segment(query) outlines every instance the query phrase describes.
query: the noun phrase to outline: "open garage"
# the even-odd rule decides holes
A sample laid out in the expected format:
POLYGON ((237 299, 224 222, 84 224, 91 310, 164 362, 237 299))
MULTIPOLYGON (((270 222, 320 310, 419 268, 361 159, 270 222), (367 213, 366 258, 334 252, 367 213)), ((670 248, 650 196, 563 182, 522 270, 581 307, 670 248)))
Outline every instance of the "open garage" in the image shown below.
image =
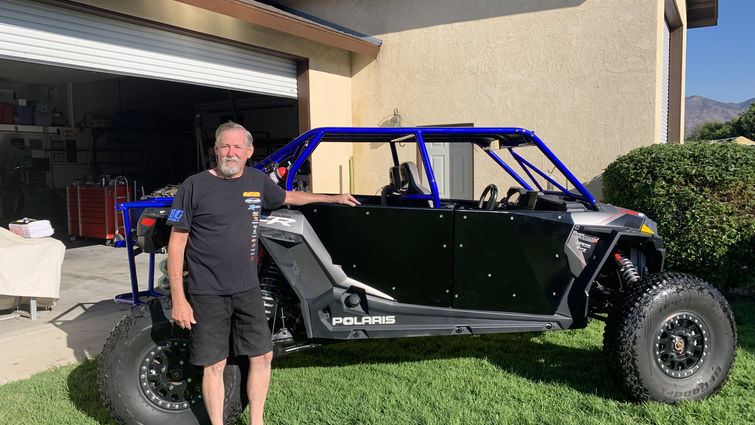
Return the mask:
POLYGON ((291 58, 265 52, 251 46, 232 45, 142 25, 39 4, 4 2, 0 7, 0 70, 0 184, 2 225, 22 217, 50 219, 60 240, 67 235, 109 240, 122 231, 111 218, 113 203, 145 196, 165 186, 180 183, 186 176, 212 165, 214 131, 218 124, 232 119, 247 126, 255 136, 256 157, 263 157, 299 134, 299 104, 297 89, 297 62, 291 58), (103 196, 84 211, 70 198, 79 196, 80 187, 103 196), (80 220, 98 223, 81 226, 80 220))

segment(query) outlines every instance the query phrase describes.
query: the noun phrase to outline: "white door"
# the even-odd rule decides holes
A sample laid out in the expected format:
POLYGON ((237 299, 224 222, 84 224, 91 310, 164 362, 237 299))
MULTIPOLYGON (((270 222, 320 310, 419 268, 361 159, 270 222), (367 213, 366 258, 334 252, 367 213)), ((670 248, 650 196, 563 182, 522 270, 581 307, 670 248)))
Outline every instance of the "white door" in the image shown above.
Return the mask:
MULTIPOLYGON (((468 143, 427 143, 426 145, 435 176, 440 198, 461 199, 474 199, 473 186, 473 146, 468 143)), ((428 183, 424 182, 425 176, 422 172, 423 182, 429 187, 428 183)))
POLYGON ((295 61, 170 32, 37 3, 2 0, 0 4, 0 58, 132 76, 150 78, 291 98, 297 98, 297 73, 295 61))

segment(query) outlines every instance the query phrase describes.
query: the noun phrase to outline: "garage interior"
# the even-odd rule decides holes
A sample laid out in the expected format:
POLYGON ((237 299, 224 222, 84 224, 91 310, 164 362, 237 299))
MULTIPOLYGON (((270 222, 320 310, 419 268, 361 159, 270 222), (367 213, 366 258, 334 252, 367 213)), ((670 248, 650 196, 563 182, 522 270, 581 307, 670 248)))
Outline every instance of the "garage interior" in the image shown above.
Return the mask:
POLYGON ((66 189, 73 186, 96 188, 127 186, 134 200, 165 186, 178 184, 191 174, 214 165, 212 149, 215 129, 222 122, 233 120, 246 126, 255 138, 255 152, 252 162, 264 157, 294 138, 299 133, 297 99, 258 94, 161 80, 105 73, 19 61, 0 59, 0 102, 3 106, 0 116, 0 225, 7 229, 9 222, 24 217, 50 220, 55 230, 54 237, 70 245, 77 231, 69 231, 71 215, 77 214, 67 200, 66 189))

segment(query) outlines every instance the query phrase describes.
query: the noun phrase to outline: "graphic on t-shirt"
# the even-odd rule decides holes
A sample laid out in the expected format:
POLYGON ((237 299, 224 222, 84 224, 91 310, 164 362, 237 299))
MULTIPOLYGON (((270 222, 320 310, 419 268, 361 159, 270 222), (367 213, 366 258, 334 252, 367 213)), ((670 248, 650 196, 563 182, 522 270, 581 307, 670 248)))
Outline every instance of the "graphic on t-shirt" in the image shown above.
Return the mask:
POLYGON ((253 262, 256 251, 257 231, 261 209, 261 201, 259 192, 244 192, 245 202, 248 206, 247 210, 251 211, 252 218, 251 223, 252 227, 251 244, 251 248, 250 252, 253 262))
POLYGON ((171 209, 170 216, 169 214, 168 221, 174 222, 178 222, 181 218, 183 216, 184 212, 183 210, 173 209, 171 209))

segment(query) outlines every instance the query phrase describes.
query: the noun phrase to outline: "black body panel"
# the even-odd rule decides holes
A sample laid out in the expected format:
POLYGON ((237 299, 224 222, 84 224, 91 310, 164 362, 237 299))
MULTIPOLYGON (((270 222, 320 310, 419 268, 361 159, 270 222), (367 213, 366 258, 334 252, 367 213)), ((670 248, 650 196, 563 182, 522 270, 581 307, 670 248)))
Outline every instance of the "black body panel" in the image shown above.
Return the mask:
POLYGON ((564 245, 572 229, 568 213, 532 212, 527 213, 477 210, 458 210, 455 217, 454 264, 454 289, 455 295, 454 308, 499 311, 548 315, 554 314, 572 279, 564 249, 564 245))
POLYGON ((346 307, 342 301, 349 292, 339 288, 335 288, 308 303, 310 311, 312 337, 319 339, 354 339, 476 334, 522 332, 533 332, 566 329, 572 324, 571 318, 560 315, 539 315, 434 307, 393 302, 367 295, 363 302, 364 309, 359 311, 346 307), (393 317, 393 324, 334 324, 334 318, 351 317, 357 321, 378 317, 382 318, 393 317))
POLYGON ((346 208, 342 206, 317 204, 300 208, 335 263, 342 266, 347 275, 393 297, 403 303, 447 307, 451 306, 453 212, 449 210, 363 206, 355 208, 346 208))

